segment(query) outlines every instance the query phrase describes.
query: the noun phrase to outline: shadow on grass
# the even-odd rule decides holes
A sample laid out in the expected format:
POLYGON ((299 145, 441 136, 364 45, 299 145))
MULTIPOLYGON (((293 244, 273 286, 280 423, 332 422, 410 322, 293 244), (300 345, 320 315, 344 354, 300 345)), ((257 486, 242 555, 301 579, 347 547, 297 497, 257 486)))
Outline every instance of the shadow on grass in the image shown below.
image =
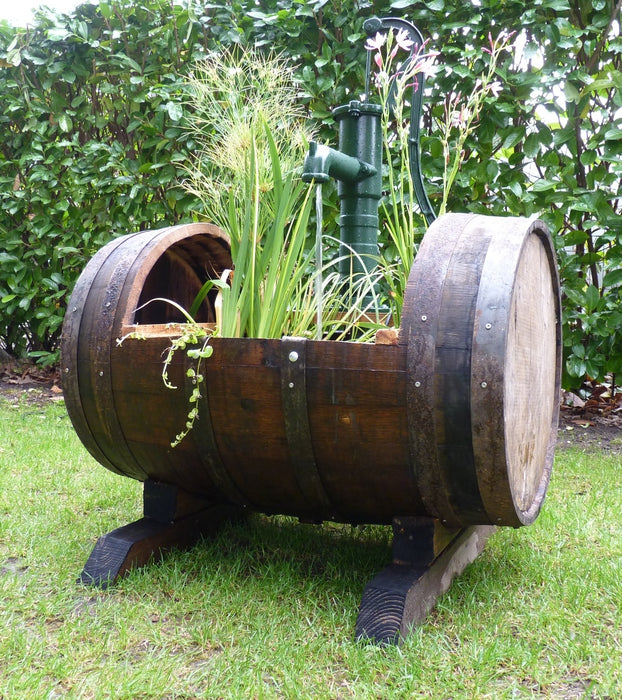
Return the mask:
MULTIPOLYGON (((301 523, 291 517, 251 513, 239 521, 225 524, 214 536, 201 539, 194 547, 182 551, 174 549, 164 554, 161 560, 130 572, 130 579, 138 576, 143 586, 149 578, 153 587, 168 586, 172 576, 182 584, 189 582, 211 585, 217 577, 225 585, 245 586, 249 582, 257 583, 266 582, 267 589, 276 581, 280 587, 302 589, 322 587, 325 592, 336 597, 353 596, 359 598, 366 583, 391 561, 392 530, 390 526, 368 525, 356 526, 326 522, 320 525, 301 523)), ((113 587, 124 586, 123 581, 118 581, 113 587)))

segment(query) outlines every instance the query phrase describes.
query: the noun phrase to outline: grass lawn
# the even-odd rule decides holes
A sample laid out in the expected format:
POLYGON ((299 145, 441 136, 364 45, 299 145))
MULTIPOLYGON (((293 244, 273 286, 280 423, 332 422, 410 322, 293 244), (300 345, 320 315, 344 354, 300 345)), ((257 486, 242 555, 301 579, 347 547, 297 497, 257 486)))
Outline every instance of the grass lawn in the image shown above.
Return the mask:
POLYGON ((95 463, 76 438, 62 402, 40 404, 0 397, 0 700, 71 698, 357 698, 573 698, 622 698, 622 466, 619 455, 565 448, 559 451, 543 513, 531 528, 499 530, 489 541, 482 555, 457 579, 423 626, 413 631, 402 647, 379 647, 352 641, 363 586, 390 560, 390 527, 304 526, 291 519, 253 515, 248 521, 226 527, 214 540, 200 542, 192 551, 172 553, 162 562, 135 572, 105 592, 75 582, 98 536, 141 516, 141 484, 115 475, 95 463))

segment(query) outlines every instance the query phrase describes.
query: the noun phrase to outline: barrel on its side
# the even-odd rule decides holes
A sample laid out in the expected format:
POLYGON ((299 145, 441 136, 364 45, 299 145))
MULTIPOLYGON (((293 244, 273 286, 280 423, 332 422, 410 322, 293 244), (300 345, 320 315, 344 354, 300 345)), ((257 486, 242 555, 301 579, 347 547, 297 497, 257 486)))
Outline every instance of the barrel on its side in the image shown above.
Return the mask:
MULTIPOLYGON (((153 296, 172 297, 162 286, 174 278, 189 298, 206 275, 215 277, 230 264, 226 240, 214 227, 198 224, 119 238, 100 251, 86 268, 71 299, 63 332, 62 357, 67 407, 81 440, 104 466, 133 478, 163 481, 214 501, 232 501, 260 511, 349 522, 389 523, 395 515, 430 515, 455 526, 492 523, 515 526, 532 523, 541 507, 550 475, 556 430, 561 356, 559 286, 551 237, 542 224, 521 219, 446 214, 429 229, 413 266, 405 300, 398 346, 300 339, 212 339, 214 353, 204 364, 205 379, 196 426, 176 449, 169 442, 185 423, 192 386, 187 374, 191 361, 179 352, 169 372, 177 391, 166 389, 161 381, 162 357, 173 334, 154 306, 151 318, 135 310, 153 296), (129 338, 119 347, 115 340, 138 323, 145 338, 129 338), (179 256, 183 261, 172 276, 164 273, 179 256)), ((191 302, 177 291, 178 302, 191 302)))

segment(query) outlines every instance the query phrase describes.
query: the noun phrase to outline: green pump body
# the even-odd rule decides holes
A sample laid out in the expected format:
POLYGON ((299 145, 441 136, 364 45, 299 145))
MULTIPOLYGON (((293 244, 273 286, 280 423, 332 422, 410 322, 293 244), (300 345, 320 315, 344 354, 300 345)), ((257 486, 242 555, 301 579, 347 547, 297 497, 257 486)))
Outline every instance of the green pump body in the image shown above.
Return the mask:
POLYGON ((340 203, 340 232, 339 271, 343 279, 371 273, 376 267, 379 253, 378 242, 378 208, 382 190, 382 144, 381 123, 382 107, 377 104, 352 101, 333 110, 333 115, 339 126, 339 150, 312 142, 304 164, 302 179, 306 181, 327 182, 331 177, 337 180, 340 203))
MULTIPOLYGON (((376 268, 379 254, 378 237, 379 220, 378 209, 382 191, 382 105, 354 100, 333 110, 333 115, 339 126, 339 150, 312 142, 304 164, 302 177, 304 181, 327 182, 331 177, 337 180, 340 203, 340 248, 339 271, 344 281, 363 274, 370 275, 376 268)), ((430 223, 436 218, 426 194, 420 167, 419 138, 419 123, 423 91, 423 75, 419 75, 412 87, 409 144, 410 167, 415 195, 426 221, 430 223)), ((368 37, 391 30, 404 31, 411 41, 412 47, 405 65, 418 59, 418 52, 424 44, 422 35, 412 23, 400 18, 370 18, 363 25, 368 37)), ((371 76, 371 55, 368 50, 365 95, 368 95, 371 76)), ((396 94, 392 90, 388 105, 389 113, 393 112, 396 94)))
POLYGON ((343 278, 373 272, 376 266, 379 253, 378 242, 378 231, 379 225, 378 208, 382 190, 382 144, 381 123, 382 107, 376 104, 353 101, 348 104, 334 109, 333 115, 339 126, 339 149, 341 153, 355 158, 369 166, 369 174, 364 178, 343 178, 338 180, 338 193, 340 201, 340 251, 339 272, 343 278))

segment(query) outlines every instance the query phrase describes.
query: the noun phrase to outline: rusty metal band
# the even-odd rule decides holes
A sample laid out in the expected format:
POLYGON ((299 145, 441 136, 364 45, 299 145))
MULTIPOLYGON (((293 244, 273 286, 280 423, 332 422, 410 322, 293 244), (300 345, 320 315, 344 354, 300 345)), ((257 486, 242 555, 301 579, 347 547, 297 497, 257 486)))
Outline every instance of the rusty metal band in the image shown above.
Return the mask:
POLYGON ((296 481, 307 503, 311 512, 325 514, 330 508, 330 501, 325 491, 317 465, 313 448, 307 408, 306 373, 306 340, 302 338, 284 337, 281 342, 281 392, 286 438, 296 481))

